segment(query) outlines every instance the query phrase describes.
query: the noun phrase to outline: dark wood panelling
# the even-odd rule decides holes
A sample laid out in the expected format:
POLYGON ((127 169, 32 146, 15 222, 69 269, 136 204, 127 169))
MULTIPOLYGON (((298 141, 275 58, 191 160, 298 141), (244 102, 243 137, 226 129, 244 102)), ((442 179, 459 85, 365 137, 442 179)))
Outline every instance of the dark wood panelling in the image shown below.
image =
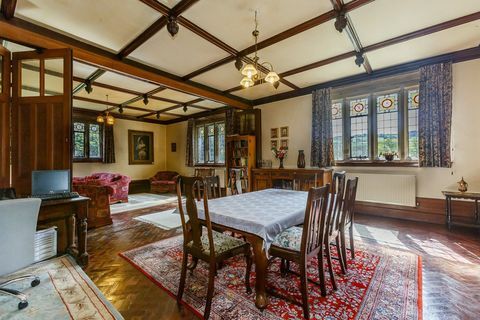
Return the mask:
POLYGON ((166 17, 162 16, 157 20, 149 27, 133 40, 122 49, 118 54, 118 58, 124 58, 130 54, 144 43, 153 36, 164 27, 165 27, 168 21, 166 17))
POLYGON ((0 55, 2 58, 2 75, 0 81, 2 81, 2 90, 0 93, 0 188, 6 188, 10 186, 10 143, 10 52, 0 45, 0 55))
MULTIPOLYGON (((439 224, 445 224, 445 200, 439 199, 417 197, 417 206, 415 207, 400 206, 357 201, 355 208, 355 211, 364 214, 408 220, 425 222, 439 224)), ((474 203, 467 201, 452 201, 452 205, 453 219, 468 223, 474 221, 474 203)))
POLYGON ((20 195, 28 195, 31 191, 31 171, 36 170, 71 169, 71 142, 72 62, 72 51, 67 49, 47 50, 41 53, 31 52, 13 53, 13 76, 12 131, 12 184, 20 195), (43 96, 44 87, 40 80, 40 97, 21 97, 21 73, 20 66, 23 59, 40 59, 41 79, 43 72, 43 62, 44 58, 64 58, 64 95, 58 96, 43 96))

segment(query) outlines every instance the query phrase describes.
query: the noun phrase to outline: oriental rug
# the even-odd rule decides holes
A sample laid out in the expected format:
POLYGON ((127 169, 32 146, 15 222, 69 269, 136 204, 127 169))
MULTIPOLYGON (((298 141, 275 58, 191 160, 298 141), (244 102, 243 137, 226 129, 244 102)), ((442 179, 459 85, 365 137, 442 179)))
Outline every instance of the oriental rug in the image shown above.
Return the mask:
MULTIPOLYGON (((397 319, 422 320, 421 257, 410 252, 395 250, 380 246, 360 246, 353 260, 349 260, 349 269, 346 275, 341 274, 338 261, 334 260, 338 290, 333 291, 328 274, 326 271, 327 297, 322 297, 318 286, 309 282, 310 319, 397 319)), ((243 257, 239 256, 228 260, 218 272, 215 282, 215 292, 210 319, 303 319, 302 308, 285 300, 269 296, 269 304, 267 310, 261 311, 255 307, 255 293, 247 294, 244 285, 245 262, 243 257)), ((178 288, 181 266, 183 236, 177 236, 119 254, 154 282, 175 298, 178 288)), ((208 265, 200 261, 193 273, 187 272, 186 288, 183 297, 183 304, 201 318, 205 305, 206 288, 208 277, 208 265)), ((280 273, 280 260, 273 260, 269 267, 268 278, 268 287, 284 295, 288 295, 301 301, 299 290, 299 278, 293 274, 282 277, 280 273)), ((308 275, 311 280, 318 281, 318 263, 316 259, 309 264, 308 275)), ((255 282, 255 271, 251 275, 252 289, 255 282)), ((296 270, 296 266, 292 264, 291 269, 296 270)))

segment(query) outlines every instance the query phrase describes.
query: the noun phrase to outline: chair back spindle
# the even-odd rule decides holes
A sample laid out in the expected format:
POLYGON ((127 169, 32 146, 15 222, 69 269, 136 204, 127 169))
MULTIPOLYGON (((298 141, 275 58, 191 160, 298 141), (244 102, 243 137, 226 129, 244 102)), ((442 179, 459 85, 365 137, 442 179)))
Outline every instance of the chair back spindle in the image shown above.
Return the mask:
POLYGON ((204 178, 204 187, 208 197, 210 199, 220 198, 222 196, 221 193, 220 180, 219 176, 211 176, 204 178))
POLYGON ((342 220, 343 207, 345 190, 346 177, 346 173, 347 172, 343 171, 333 173, 332 184, 332 195, 330 199, 330 207, 328 219, 329 233, 331 234, 336 231, 340 229, 340 223, 342 220))
POLYGON ((353 221, 355 204, 356 199, 356 195, 358 183, 358 177, 354 177, 356 178, 349 179, 346 184, 346 188, 343 209, 343 213, 341 223, 342 227, 353 221))

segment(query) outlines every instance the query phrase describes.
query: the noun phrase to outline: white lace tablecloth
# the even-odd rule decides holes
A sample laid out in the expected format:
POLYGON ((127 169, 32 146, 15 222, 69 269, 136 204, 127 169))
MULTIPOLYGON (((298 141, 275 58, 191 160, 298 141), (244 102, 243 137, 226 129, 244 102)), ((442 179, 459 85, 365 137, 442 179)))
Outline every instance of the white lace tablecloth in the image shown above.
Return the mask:
MULTIPOLYGON (((276 235, 277 235, 289 227, 303 223, 308 192, 277 189, 268 189, 260 191, 247 193, 237 195, 214 199, 208 201, 208 207, 211 221, 217 224, 254 234, 264 239, 264 245, 267 252, 276 235)), ((197 203, 197 208, 200 219, 205 219, 203 200, 197 203)))

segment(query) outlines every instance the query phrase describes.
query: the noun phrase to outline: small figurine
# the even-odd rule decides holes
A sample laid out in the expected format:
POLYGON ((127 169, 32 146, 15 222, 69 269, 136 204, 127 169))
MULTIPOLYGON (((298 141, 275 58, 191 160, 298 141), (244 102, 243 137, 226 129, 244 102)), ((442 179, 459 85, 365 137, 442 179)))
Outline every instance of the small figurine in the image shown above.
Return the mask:
POLYGON ((462 176, 462 178, 458 183, 457 181, 458 185, 458 190, 461 192, 466 192, 468 188, 468 184, 463 178, 462 176))

